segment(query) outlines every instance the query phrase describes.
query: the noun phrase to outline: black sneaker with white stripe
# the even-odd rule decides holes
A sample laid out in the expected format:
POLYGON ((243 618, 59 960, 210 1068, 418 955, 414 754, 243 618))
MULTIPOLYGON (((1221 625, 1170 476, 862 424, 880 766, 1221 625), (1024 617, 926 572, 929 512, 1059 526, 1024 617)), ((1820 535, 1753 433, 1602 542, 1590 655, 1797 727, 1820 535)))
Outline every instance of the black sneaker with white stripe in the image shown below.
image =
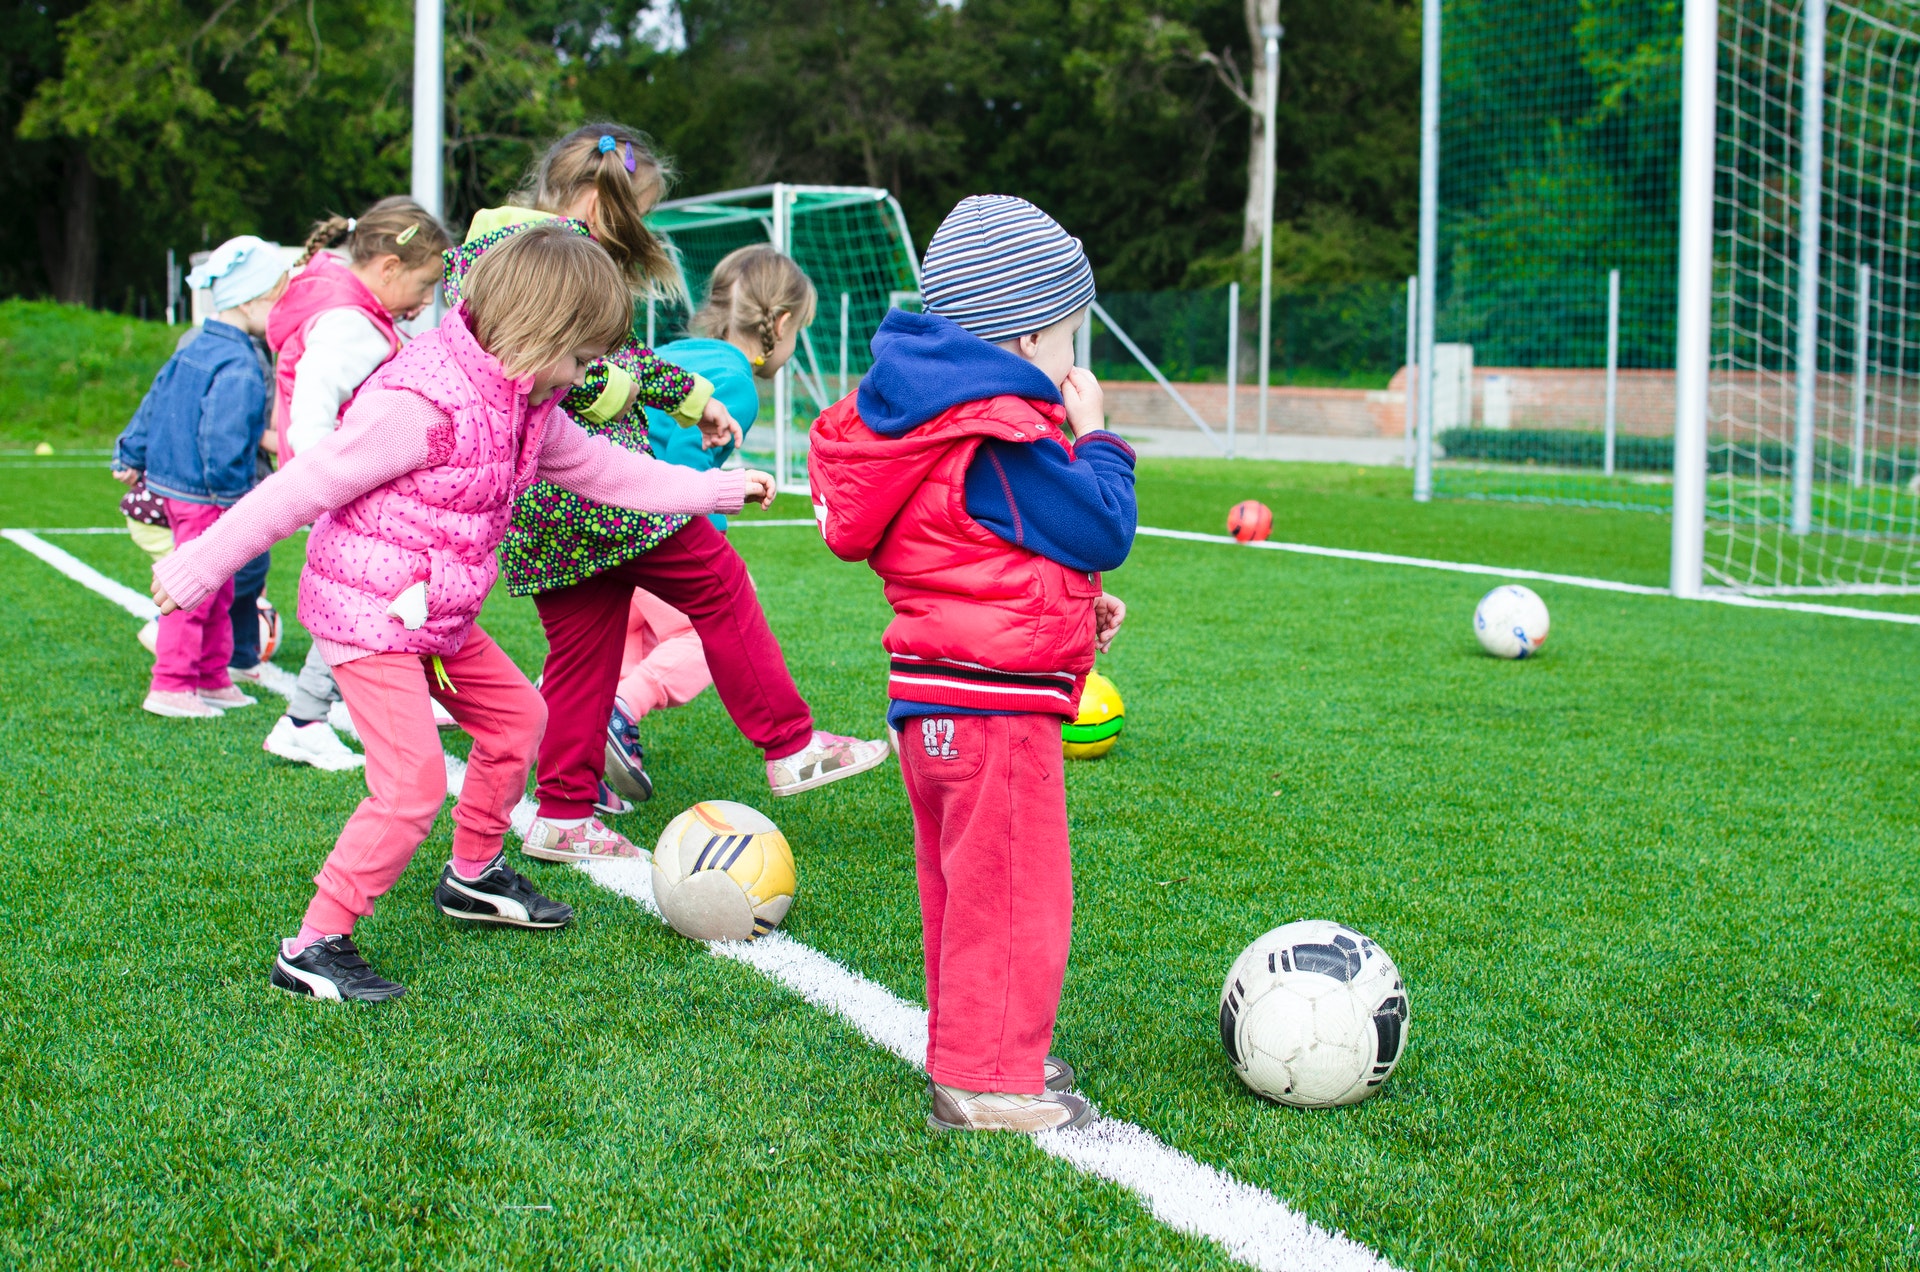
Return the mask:
POLYGON ((461 879, 449 861, 434 893, 435 904, 449 917, 468 921, 538 929, 555 929, 567 925, 575 915, 571 906, 551 900, 536 891, 529 880, 509 867, 502 854, 478 879, 461 879))
POLYGON ((309 945, 297 954, 287 954, 287 943, 283 943, 270 977, 273 986, 293 995, 333 1001, 349 1000, 376 1002, 398 997, 407 991, 404 986, 381 977, 362 957, 348 935, 330 935, 309 945))

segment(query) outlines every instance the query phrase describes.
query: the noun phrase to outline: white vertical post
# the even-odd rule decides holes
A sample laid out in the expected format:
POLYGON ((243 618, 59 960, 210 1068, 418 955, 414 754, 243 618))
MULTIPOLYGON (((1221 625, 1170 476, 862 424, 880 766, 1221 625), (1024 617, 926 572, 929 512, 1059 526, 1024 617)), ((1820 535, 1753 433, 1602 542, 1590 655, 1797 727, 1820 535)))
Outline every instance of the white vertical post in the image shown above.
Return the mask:
POLYGON ((1795 438, 1792 477, 1791 533, 1802 536, 1811 530, 1819 339, 1821 192, 1823 160, 1824 68, 1827 0, 1806 0, 1803 16, 1799 252, 1795 424, 1795 438))
MULTIPOLYGON (((410 196, 436 218, 443 218, 444 73, 442 0, 415 0, 411 148, 410 196)), ((412 325, 418 330, 438 325, 442 298, 436 288, 433 302, 412 325)))
POLYGON ((1618 371, 1621 283, 1621 274, 1619 268, 1611 268, 1608 277, 1608 298, 1603 471, 1606 476, 1613 476, 1615 472, 1618 393, 1618 371))
POLYGON ((1685 0, 1683 20, 1680 189, 1672 553, 1669 586, 1676 597, 1697 597, 1702 592, 1713 265, 1713 232, 1717 88, 1718 0, 1685 0))
POLYGON ((650 349, 656 345, 656 301, 653 295, 649 294, 646 303, 646 345, 650 349))
MULTIPOLYGON (((774 375, 774 403, 775 483, 777 491, 787 489, 790 479, 789 431, 791 419, 791 381, 789 367, 782 365, 774 375)), ((772 217, 773 245, 778 252, 790 255, 791 230, 789 208, 789 190, 785 184, 775 183, 772 192, 772 217)))
POLYGON ((1405 356, 1406 380, 1404 393, 1405 401, 1404 424, 1405 458, 1408 468, 1414 467, 1416 449, 1418 382, 1418 328, 1419 292, 1417 275, 1408 275, 1406 291, 1405 356))
POLYGON ((1074 366, 1091 369, 1091 342, 1093 315, 1090 308, 1076 330, 1074 348, 1074 366))
POLYGON ((1417 310, 1418 340, 1417 438, 1415 452, 1414 499, 1423 502, 1432 499, 1435 307, 1436 303, 1439 134, 1441 99, 1441 0, 1424 0, 1422 28, 1422 67, 1417 274, 1418 284, 1417 310))
POLYGON ((1852 400, 1851 486, 1858 488, 1866 483, 1866 425, 1867 381, 1869 370, 1870 315, 1872 267, 1862 261, 1856 269, 1856 336, 1855 369, 1852 400))
POLYGON ((1277 23, 1262 28, 1266 74, 1263 140, 1265 182, 1264 186, 1261 251, 1261 304, 1260 327, 1258 425, 1263 444, 1268 432, 1271 347, 1272 238, 1277 180, 1276 165, 1276 138, 1277 88, 1279 72, 1279 46, 1284 27, 1277 23))
POLYGON ((1240 287, 1238 281, 1229 283, 1228 292, 1227 338, 1227 363, 1226 368, 1227 396, 1225 425, 1227 442, 1226 458, 1235 458, 1237 411, 1237 393, 1239 378, 1239 315, 1240 287))
POLYGON ((839 331, 840 340, 838 382, 839 396, 844 399, 848 392, 850 348, 850 293, 843 291, 840 296, 839 331))
POLYGON ((180 281, 177 269, 175 253, 170 247, 166 254, 166 322, 169 327, 175 325, 180 289, 180 281))

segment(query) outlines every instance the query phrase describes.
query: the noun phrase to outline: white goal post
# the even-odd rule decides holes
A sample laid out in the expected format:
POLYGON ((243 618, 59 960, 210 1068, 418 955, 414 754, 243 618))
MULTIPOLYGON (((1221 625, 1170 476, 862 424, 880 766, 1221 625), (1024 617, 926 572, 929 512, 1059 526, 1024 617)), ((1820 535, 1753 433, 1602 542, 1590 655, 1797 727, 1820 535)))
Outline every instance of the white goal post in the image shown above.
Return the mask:
POLYGON ((1900 0, 1684 0, 1672 590, 1688 597, 1712 589, 1771 595, 1920 593, 1920 285, 1920 6, 1900 0))

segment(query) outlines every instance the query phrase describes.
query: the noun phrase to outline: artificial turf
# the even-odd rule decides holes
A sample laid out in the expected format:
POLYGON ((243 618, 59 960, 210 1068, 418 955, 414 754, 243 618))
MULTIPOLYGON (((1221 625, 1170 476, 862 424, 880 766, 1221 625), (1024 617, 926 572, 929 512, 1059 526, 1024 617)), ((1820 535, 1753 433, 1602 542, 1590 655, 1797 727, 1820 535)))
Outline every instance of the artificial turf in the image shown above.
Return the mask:
MULTIPOLYGON (((1466 622, 1486 579, 1145 538, 1108 584, 1132 609, 1105 669, 1125 694, 1130 726, 1110 758, 1068 771, 1076 857, 1077 935, 1056 1042, 1098 1104, 1411 1267, 1920 1267, 1920 1135, 1913 734, 1920 687, 1906 627, 1537 585, 1555 615, 1546 654, 1521 664, 1481 657, 1466 622), (1338 917, 1383 942, 1410 982, 1411 1044, 1383 1095, 1351 1110, 1306 1113, 1259 1103, 1229 1073, 1214 1023, 1220 976, 1242 945, 1269 926, 1303 917, 1338 917)), ((258 751, 271 705, 209 723, 159 721, 136 710, 147 667, 129 617, 10 545, 0 545, 0 584, 16 615, 0 638, 0 808, 0 1263, 34 1265, 1224 1266, 1217 1247, 1170 1233, 1131 1199, 1011 1140, 928 1134, 918 1079, 842 1025, 563 867, 526 865, 581 921, 553 936, 463 931, 426 900, 447 844, 445 822, 360 936, 363 949, 415 992, 381 1009, 345 1010, 282 999, 264 983, 272 941, 295 923, 321 855, 360 791, 356 777, 281 766, 258 751)), ((710 694, 643 727, 659 796, 617 824, 642 843, 695 798, 739 798, 775 814, 797 850, 801 888, 787 930, 910 999, 921 991, 907 806, 890 771, 772 804, 754 759, 710 694)), ((1142 469, 1143 521, 1210 531, 1236 498, 1267 498, 1281 538, 1658 583, 1667 523, 1626 513, 1406 501, 1404 472, 1169 461, 1142 469)), ((795 674, 825 728, 878 733, 885 606, 869 571, 835 561, 805 527, 735 530, 795 674)), ((111 524, 111 482, 91 476, 57 487, 4 473, 0 523, 111 524)), ((545 649, 530 605, 496 595, 482 622, 529 671, 545 649)), ((136 586, 144 559, 120 536, 70 537, 58 544, 136 586)), ((278 550, 270 593, 291 610, 298 541, 278 550)))

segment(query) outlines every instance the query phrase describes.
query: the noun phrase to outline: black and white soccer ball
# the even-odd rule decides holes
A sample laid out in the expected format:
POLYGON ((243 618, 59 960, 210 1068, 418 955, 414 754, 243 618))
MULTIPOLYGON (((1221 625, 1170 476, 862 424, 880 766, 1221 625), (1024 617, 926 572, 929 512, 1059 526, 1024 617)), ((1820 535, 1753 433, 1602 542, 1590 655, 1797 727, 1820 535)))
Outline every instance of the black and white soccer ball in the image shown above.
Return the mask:
POLYGON ((1381 947, 1354 929, 1326 920, 1287 923, 1258 937, 1236 959, 1223 985, 1219 1019, 1222 1042, 1237 1074, 1252 1091, 1277 1102, 1298 1107, 1326 1107, 1358 1103, 1380 1089, 1404 1052, 1408 1035, 1408 993, 1396 965, 1381 947))

